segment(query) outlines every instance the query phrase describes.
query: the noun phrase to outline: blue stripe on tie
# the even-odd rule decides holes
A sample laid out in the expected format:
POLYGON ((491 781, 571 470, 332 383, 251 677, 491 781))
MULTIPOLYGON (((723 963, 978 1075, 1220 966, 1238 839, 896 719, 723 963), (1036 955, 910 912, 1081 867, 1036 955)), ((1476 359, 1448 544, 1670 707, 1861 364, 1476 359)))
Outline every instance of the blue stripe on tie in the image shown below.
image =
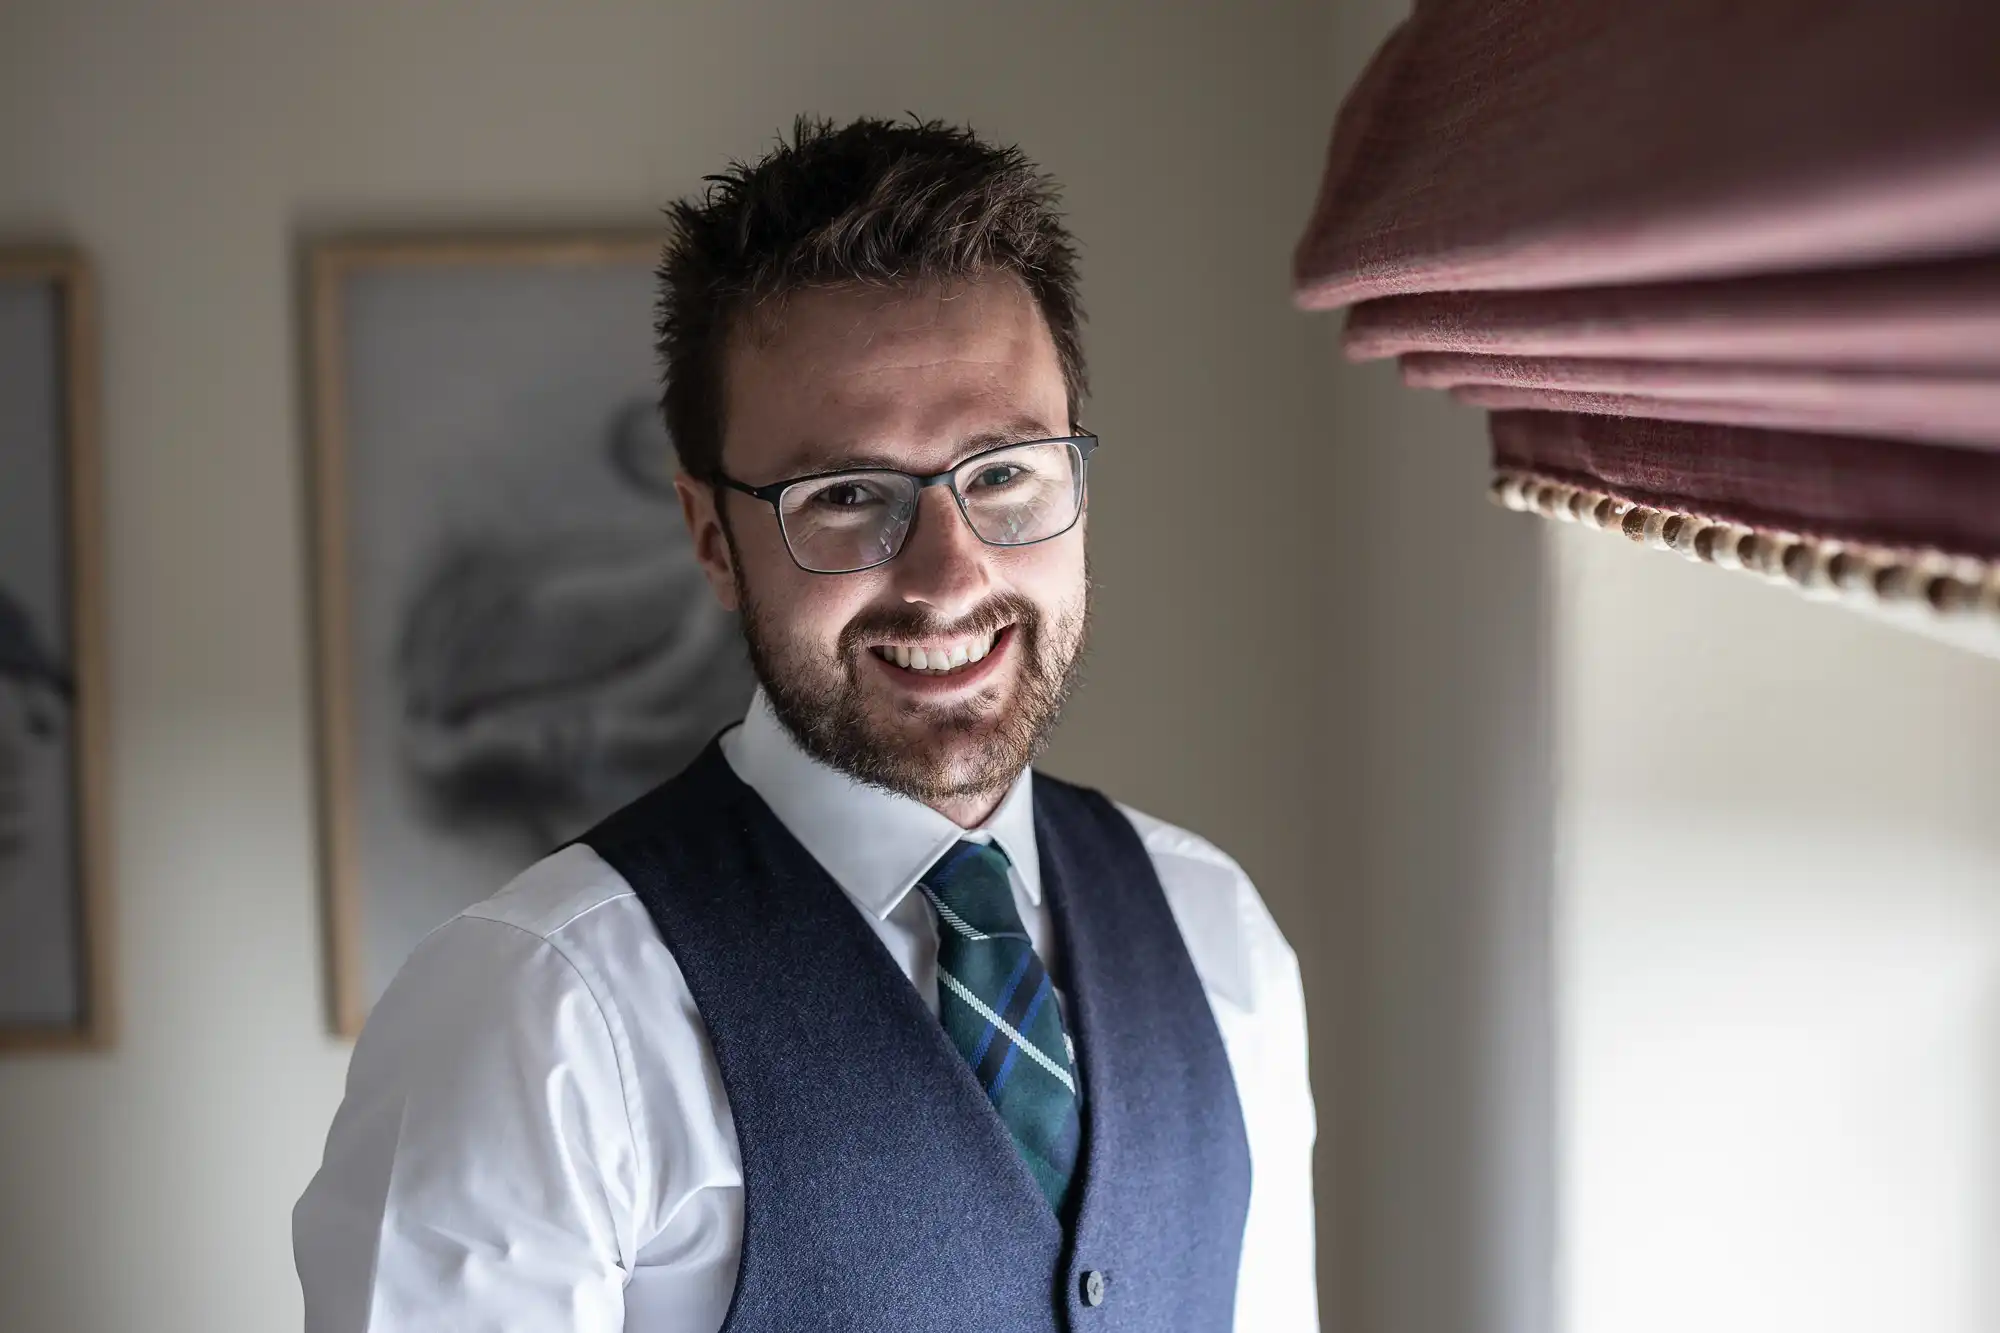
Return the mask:
MULTIPOLYGON (((1023 1040, 1030 1040, 1027 1030, 1045 1000, 1053 991, 1045 972, 1042 979, 1042 984, 1017 1028, 1022 1034, 1023 1040)), ((1019 1047, 1010 1043, 1010 1050, 995 1076, 989 1095, 998 1097, 1019 1054, 1019 1047)))
MULTIPOLYGON (((1023 952, 1012 975, 1007 983, 998 1003, 988 1002, 996 1013, 1003 1013, 1026 972, 1033 957, 1032 951, 1023 952)), ((975 1051, 968 1056, 968 1062, 973 1069, 977 1069, 984 1054, 997 1034, 997 1028, 989 1022, 975 1051)))

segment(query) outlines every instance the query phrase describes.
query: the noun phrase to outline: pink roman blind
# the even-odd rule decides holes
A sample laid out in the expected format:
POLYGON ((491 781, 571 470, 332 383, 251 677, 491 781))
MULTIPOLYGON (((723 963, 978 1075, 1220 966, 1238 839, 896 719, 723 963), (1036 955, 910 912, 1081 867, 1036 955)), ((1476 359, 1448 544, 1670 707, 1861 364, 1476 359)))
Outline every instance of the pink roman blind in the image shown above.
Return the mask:
POLYGON ((1295 254, 1296 300, 1307 309, 1349 308, 1343 349, 1354 360, 1397 357, 1405 381, 1491 410, 1496 497, 1510 506, 1617 530, 1691 558, 1753 570, 1828 595, 1907 603, 1932 615, 2000 619, 2000 0, 1417 0, 1412 15, 1380 50, 1341 108, 1314 213, 1295 254))

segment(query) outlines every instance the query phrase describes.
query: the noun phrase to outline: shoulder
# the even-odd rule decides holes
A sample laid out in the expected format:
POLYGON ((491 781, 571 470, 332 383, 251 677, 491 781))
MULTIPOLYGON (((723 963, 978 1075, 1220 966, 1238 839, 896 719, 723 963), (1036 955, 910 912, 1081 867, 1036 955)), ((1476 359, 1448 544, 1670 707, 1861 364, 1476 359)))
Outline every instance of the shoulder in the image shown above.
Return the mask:
POLYGON ((490 898, 469 907, 428 935, 406 960, 370 1015, 355 1054, 364 1063, 390 1049, 402 1049, 427 1062, 439 1047, 466 1044, 514 1049, 521 1058, 563 1063, 584 1046, 602 1050, 628 1095, 636 1049, 652 1042, 680 1040, 679 1027, 692 1027, 695 1015, 677 966, 627 882, 589 847, 578 844, 563 849, 532 865, 490 898))
POLYGON ((1296 987, 1297 958, 1248 874, 1234 858, 1200 835, 1121 803, 1114 804, 1131 824, 1149 856, 1197 970, 1212 995, 1251 1012, 1270 1004, 1274 988, 1296 987))
POLYGON ((616 901, 634 897, 630 884, 588 846, 573 844, 543 858, 516 877, 493 896, 464 910, 459 919, 483 920, 506 925, 546 941, 557 937, 580 919, 616 901))
POLYGON ((579 844, 563 848, 530 866, 490 897, 467 908, 431 932, 406 959, 375 1010, 400 1011, 397 999, 421 994, 426 1008, 438 1008, 445 996, 454 1001, 450 1007, 499 1014, 545 1005, 560 992, 577 991, 590 1007, 607 1009, 647 961, 633 950, 633 937, 653 934, 638 928, 645 913, 626 881, 589 847, 579 844))
POLYGON ((465 1282, 507 1283, 486 1261, 510 1219, 533 1219, 532 1240, 584 1269, 610 1274, 631 1263, 641 1240, 658 1229, 662 1156, 649 1129, 646 1089, 636 1078, 633 1035, 625 1019, 646 982, 580 930, 611 924, 621 896, 592 866, 595 856, 564 851, 533 867, 493 898, 460 914, 424 938, 377 1000, 349 1059, 345 1092, 328 1136, 322 1167, 293 1216, 301 1247, 351 1244, 362 1258, 350 1280, 364 1293, 377 1282, 431 1284, 426 1264, 451 1265, 461 1299, 465 1282))
POLYGON ((704 1029, 675 961, 626 881, 589 847, 573 844, 531 866, 497 893, 432 931, 405 962, 369 1016, 350 1063, 349 1104, 435 1101, 469 1123, 487 1123, 479 1108, 519 1087, 541 1086, 551 1079, 588 1104, 633 1162, 640 1182, 659 1178, 648 1125, 656 1107, 674 1105, 683 1090, 698 1104, 715 1078, 704 1029))
POLYGON ((623 1016, 632 1013, 661 1015, 684 1007, 679 971, 629 883, 589 846, 574 843, 538 861, 489 898, 470 907, 432 932, 405 963, 384 1001, 400 990, 450 991, 457 1008, 473 1007, 497 1015, 529 1009, 547 1012, 563 994, 573 994, 577 1004, 600 1013, 621 1046, 625 1044, 623 1016))
MULTIPOLYGON (((460 1041, 475 1027, 491 1038, 510 1032, 517 1038, 542 1025, 554 1028, 564 1010, 601 1011, 620 980, 602 945, 607 926, 620 933, 614 920, 632 894, 620 876, 585 846, 573 846, 541 859, 489 898, 468 908, 430 933, 412 952, 377 1003, 364 1032, 359 1054, 384 1045, 393 1032, 401 1041, 444 1028, 460 1041)), ((583 1024, 583 1032, 602 1031, 601 1021, 583 1024)))
POLYGON ((1166 862, 1249 886, 1248 876, 1234 859, 1206 838, 1120 802, 1115 802, 1117 808, 1133 826, 1155 863, 1166 862))

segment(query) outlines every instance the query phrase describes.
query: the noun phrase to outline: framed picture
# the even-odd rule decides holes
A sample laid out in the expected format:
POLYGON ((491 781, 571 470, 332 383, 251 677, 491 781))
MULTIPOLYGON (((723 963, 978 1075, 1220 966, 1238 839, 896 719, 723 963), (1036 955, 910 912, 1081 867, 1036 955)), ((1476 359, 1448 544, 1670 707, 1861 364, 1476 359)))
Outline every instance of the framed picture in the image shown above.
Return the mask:
POLYGON ((673 489, 674 454, 658 413, 653 341, 657 236, 589 236, 339 241, 312 246, 307 263, 313 423, 322 826, 334 1026, 350 1036, 418 940, 462 909, 494 893, 529 864, 684 766, 724 726, 741 716, 755 684, 735 620, 717 606, 692 553, 673 489))
POLYGON ((113 1033, 104 784, 106 744, 98 560, 95 339, 89 273, 81 258, 68 251, 0 248, 0 1050, 107 1046, 113 1033))

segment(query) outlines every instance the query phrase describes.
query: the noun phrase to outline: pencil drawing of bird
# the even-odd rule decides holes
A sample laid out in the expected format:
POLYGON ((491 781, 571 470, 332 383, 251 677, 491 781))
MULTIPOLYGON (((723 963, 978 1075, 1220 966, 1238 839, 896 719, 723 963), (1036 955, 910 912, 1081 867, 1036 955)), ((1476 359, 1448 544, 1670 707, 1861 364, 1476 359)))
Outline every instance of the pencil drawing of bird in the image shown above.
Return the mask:
MULTIPOLYGON (((674 509, 660 503, 658 530, 636 535, 573 529, 527 535, 494 532, 449 539, 431 563, 407 609, 398 654, 405 762, 439 818, 515 838, 525 855, 545 851, 685 766, 721 726, 741 715, 753 685, 736 621, 713 602, 674 509)), ((615 414, 607 431, 605 461, 628 491, 662 502, 671 497, 671 445, 649 402, 635 401, 615 414)))

